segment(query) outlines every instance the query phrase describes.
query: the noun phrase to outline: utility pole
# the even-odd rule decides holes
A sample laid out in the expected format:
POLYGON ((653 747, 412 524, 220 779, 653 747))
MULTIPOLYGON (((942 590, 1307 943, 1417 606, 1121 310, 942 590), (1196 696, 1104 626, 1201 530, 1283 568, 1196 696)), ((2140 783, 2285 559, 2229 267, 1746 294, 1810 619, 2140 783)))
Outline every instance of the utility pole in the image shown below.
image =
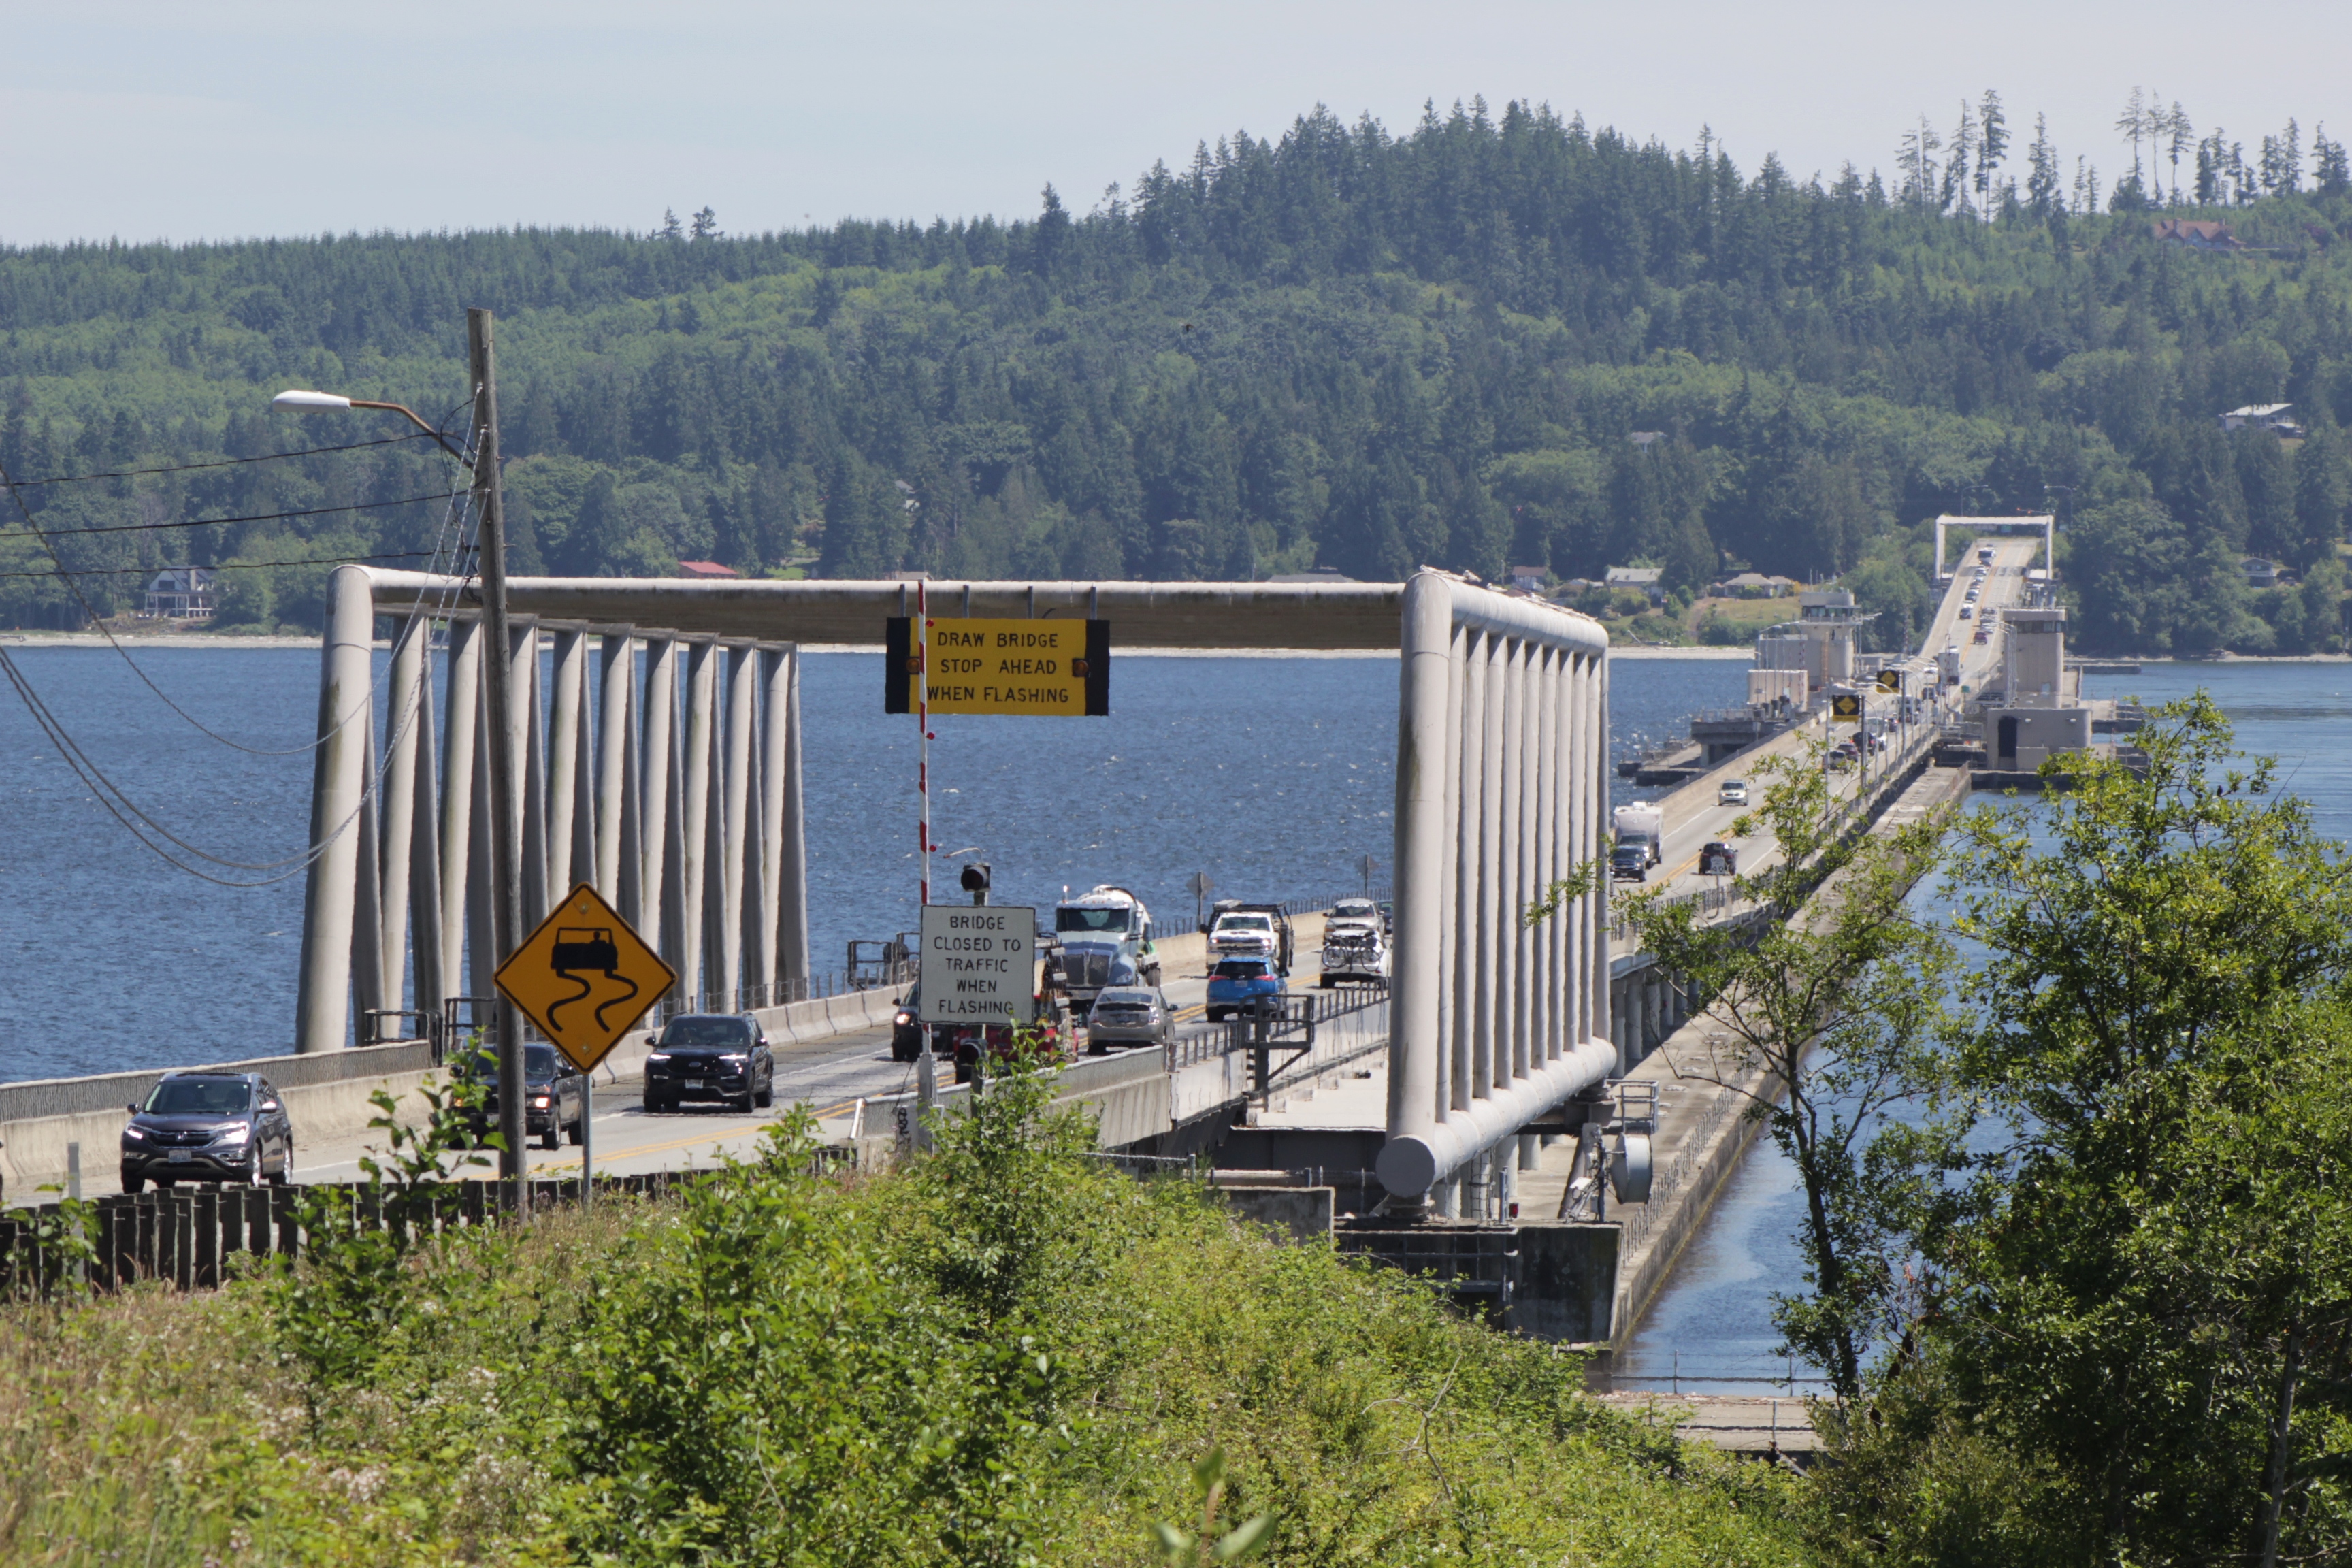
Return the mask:
MULTIPOLYGON (((515 816, 518 796, 513 728, 513 655, 509 625, 491 310, 469 307, 467 313, 469 371, 475 393, 475 500, 478 522, 478 546, 488 656, 483 668, 486 685, 493 968, 503 963, 522 939, 519 849, 515 816)), ((500 1175, 509 1211, 528 1219, 526 1104, 528 1092, 520 1010, 500 992, 495 1008, 499 1086, 500 1175)))

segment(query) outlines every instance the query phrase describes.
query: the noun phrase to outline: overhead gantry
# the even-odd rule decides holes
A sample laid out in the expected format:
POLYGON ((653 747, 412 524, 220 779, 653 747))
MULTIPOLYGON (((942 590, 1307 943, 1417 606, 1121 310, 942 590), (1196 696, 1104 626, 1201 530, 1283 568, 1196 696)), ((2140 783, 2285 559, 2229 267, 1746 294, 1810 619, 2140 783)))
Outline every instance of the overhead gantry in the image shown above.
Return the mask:
MULTIPOLYGON (((1427 570, 1395 584, 927 583, 931 616, 1108 619, 1119 648, 1402 650, 1396 815, 1397 948, 1385 1186, 1409 1206, 1610 1070, 1606 884, 1594 886, 1536 929, 1520 913, 1555 882, 1607 856, 1607 642, 1597 622, 1539 599, 1427 570)), ((798 661, 803 644, 877 645, 887 617, 911 613, 914 583, 510 578, 514 742, 524 925, 534 925, 574 881, 591 881, 678 970, 682 1000, 718 1008, 774 1005, 803 993, 809 972, 798 661), (542 672, 540 633, 553 633, 552 658, 542 672)), ((470 580, 345 565, 331 577, 297 1034, 299 1051, 336 1050, 352 1037, 352 1011, 436 1010, 447 996, 489 994, 487 742, 478 589, 470 580), (397 621, 379 740, 372 650, 378 616, 397 621), (437 693, 430 633, 450 627, 437 693)))

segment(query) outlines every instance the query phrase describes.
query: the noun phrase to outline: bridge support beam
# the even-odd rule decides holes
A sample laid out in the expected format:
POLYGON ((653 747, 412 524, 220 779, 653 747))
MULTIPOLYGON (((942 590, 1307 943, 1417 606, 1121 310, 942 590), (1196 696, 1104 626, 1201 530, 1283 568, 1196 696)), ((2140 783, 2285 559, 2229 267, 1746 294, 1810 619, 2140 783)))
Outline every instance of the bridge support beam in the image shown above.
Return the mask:
POLYGON ((1408 582, 1403 598, 1396 827, 1397 910, 1388 1131, 1377 1173, 1394 1201, 1450 1213, 1481 1212, 1511 1164, 1521 1127, 1612 1072, 1620 1054, 1607 1040, 1605 876, 1532 932, 1521 914, 1555 883, 1606 860, 1600 828, 1607 792, 1597 726, 1605 723, 1606 636, 1590 618, 1424 571, 1408 582))

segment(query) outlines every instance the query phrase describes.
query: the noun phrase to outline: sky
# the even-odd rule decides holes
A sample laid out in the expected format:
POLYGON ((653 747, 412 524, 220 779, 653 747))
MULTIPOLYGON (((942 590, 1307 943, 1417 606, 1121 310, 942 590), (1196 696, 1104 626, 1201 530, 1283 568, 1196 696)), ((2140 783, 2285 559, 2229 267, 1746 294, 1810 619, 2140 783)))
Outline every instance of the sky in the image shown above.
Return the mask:
POLYGON ((2136 84, 2181 102, 2202 134, 2218 122, 2253 151, 2290 117, 2352 137, 2352 3, 2280 0, 2254 10, 2156 0, 2130 5, 1986 0, 1958 8, 1827 0, 1655 5, 1521 0, 1194 0, 1181 6, 1070 0, 870 0, 819 5, 802 0, 424 0, 360 6, 304 0, 0 0, 0 243, 209 238, 563 225, 644 230, 709 205, 724 232, 752 232, 841 218, 1030 215, 1049 180, 1075 211, 1224 132, 1273 137, 1315 105, 1408 129, 1426 102, 1538 100, 1640 139, 1689 147, 1708 126, 1749 170, 1770 150, 1801 178, 1852 162, 1891 170, 1897 138, 1925 112, 1947 134, 1963 100, 2000 90, 2021 150, 2041 110, 2067 164, 2086 153, 2110 185, 2131 154, 2111 125, 2136 84))

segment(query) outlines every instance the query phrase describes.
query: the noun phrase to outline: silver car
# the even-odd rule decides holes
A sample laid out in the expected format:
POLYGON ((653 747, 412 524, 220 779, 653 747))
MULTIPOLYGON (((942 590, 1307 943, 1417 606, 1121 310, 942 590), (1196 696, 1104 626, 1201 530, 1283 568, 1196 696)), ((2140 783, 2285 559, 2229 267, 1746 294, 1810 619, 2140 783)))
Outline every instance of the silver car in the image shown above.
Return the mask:
POLYGON ((1173 1011, 1161 991, 1154 987, 1129 985, 1103 990, 1097 996, 1087 1016, 1088 1054, 1105 1054, 1108 1049, 1163 1045, 1172 1037, 1173 1011))

